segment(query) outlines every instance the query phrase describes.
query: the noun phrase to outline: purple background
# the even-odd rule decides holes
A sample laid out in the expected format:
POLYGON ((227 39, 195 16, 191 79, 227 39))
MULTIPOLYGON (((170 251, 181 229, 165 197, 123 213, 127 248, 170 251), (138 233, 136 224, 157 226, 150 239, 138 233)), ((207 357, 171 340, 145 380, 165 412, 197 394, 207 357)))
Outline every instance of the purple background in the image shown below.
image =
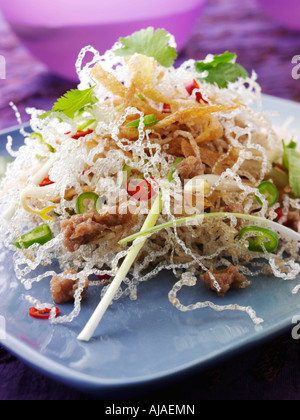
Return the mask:
MULTIPOLYGON (((237 52, 240 63, 250 71, 254 68, 258 74, 264 93, 293 100, 300 102, 300 80, 294 80, 291 75, 293 57, 300 54, 300 33, 289 31, 267 17, 259 8, 254 0, 208 0, 204 13, 199 19, 188 44, 179 57, 179 61, 189 58, 201 59, 209 53, 220 53, 226 50, 237 52)), ((300 400, 300 353, 299 342, 291 340, 290 332, 275 340, 199 375, 179 384, 139 397, 138 400, 204 400, 236 399, 265 400, 300 400)), ((28 120, 25 110, 26 106, 49 109, 57 98, 75 85, 71 82, 67 81, 50 74, 45 67, 28 53, 20 44, 0 15, 0 54, 6 58, 6 80, 0 80, 0 129, 16 125, 14 113, 7 103, 12 100, 19 108, 24 122, 28 120)), ((52 381, 28 367, 0 347, 0 400, 44 399, 63 400, 90 399, 93 398, 52 381)))

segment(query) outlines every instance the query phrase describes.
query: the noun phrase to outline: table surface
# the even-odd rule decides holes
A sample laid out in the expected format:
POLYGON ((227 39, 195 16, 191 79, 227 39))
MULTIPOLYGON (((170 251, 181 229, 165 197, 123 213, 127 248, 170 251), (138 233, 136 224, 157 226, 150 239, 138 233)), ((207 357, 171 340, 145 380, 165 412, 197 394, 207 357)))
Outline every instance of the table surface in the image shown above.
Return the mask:
MULTIPOLYGON (((201 59, 209 53, 221 53, 227 50, 237 52, 240 63, 250 71, 255 68, 264 93, 300 102, 300 81, 292 78, 292 58, 300 53, 300 33, 288 31, 268 18, 259 8, 254 0, 208 0, 204 13, 200 16, 187 45, 180 55, 179 62, 189 58, 201 59)), ((194 376, 183 382, 137 397, 146 401, 163 400, 189 401, 194 400, 296 400, 300 399, 300 354, 299 341, 292 340, 290 332, 274 340, 200 374, 194 376)), ((74 86, 72 83, 50 74, 44 66, 30 55, 19 42, 0 15, 0 54, 6 58, 7 80, 0 80, 0 130, 16 125, 16 118, 8 103, 12 101, 17 105, 24 123, 28 120, 25 107, 49 109, 57 98, 74 86)), ((83 400, 96 398, 60 384, 40 374, 10 354, 0 346, 0 400, 83 400)))

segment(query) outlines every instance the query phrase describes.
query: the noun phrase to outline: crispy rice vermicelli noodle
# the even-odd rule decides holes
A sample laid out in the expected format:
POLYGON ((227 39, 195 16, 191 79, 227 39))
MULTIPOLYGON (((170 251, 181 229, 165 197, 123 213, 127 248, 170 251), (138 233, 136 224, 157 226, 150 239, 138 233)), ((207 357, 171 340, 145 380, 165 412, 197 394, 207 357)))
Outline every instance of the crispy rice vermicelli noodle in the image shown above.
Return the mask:
MULTIPOLYGON (((88 46, 80 54, 77 65, 80 82, 79 89, 84 90, 96 84, 94 91, 98 101, 85 109, 81 116, 84 121, 92 121, 92 131, 80 139, 74 139, 78 128, 74 120, 60 113, 42 119, 38 118, 42 111, 30 108, 32 130, 39 133, 45 141, 25 135, 25 143, 18 151, 14 150, 13 140, 9 137, 7 149, 15 159, 9 166, 1 185, 1 205, 6 214, 1 220, 1 232, 6 246, 14 252, 14 264, 16 275, 28 291, 38 282, 44 281, 69 269, 73 269, 77 273, 67 277, 79 281, 75 296, 74 309, 70 314, 58 317, 51 316, 51 322, 70 322, 79 314, 85 281, 89 277, 91 286, 103 285, 94 276, 115 275, 131 244, 119 245, 119 240, 139 231, 145 219, 148 203, 129 197, 122 185, 121 174, 125 163, 137 174, 146 179, 153 178, 162 189, 164 205, 158 224, 188 215, 196 193, 184 198, 191 204, 177 210, 174 203, 182 194, 183 176, 178 167, 170 191, 164 183, 170 167, 178 156, 190 164, 182 169, 190 180, 200 172, 215 176, 215 182, 196 207, 198 213, 232 212, 237 208, 247 214, 274 221, 278 217, 276 210, 281 206, 284 212, 300 209, 300 201, 282 190, 281 203, 268 207, 265 197, 261 196, 262 205, 256 200, 257 187, 262 181, 270 179, 274 152, 282 149, 282 134, 277 132, 261 109, 261 90, 254 72, 249 78, 238 80, 225 89, 203 82, 199 85, 204 101, 197 102, 195 98, 196 91, 190 96, 183 85, 198 76, 192 59, 177 67, 164 68, 153 59, 139 54, 124 58, 115 55, 112 49, 103 55, 88 46), (73 218, 77 199, 80 193, 93 191, 103 199, 102 215, 116 207, 119 213, 130 213, 127 223, 107 227, 95 238, 70 251, 65 245, 61 222, 73 218), (43 245, 36 244, 27 249, 16 249, 13 242, 23 234, 41 224, 41 215, 47 215, 48 208, 52 219, 47 221, 54 237, 43 245), (146 128, 143 123, 143 117, 152 114, 158 122, 146 128), (94 59, 81 70, 82 60, 88 51, 94 54, 94 59), (39 183, 48 174, 53 183, 45 187, 39 187, 39 183), (139 127, 129 127, 128 123, 139 118, 139 127)), ((276 253, 253 253, 237 238, 242 227, 250 223, 234 216, 217 219, 208 219, 198 223, 163 229, 149 237, 133 266, 114 299, 126 296, 133 300, 137 299, 138 285, 153 278, 164 269, 172 270, 176 278, 168 299, 180 310, 186 311, 208 306, 216 310, 234 309, 244 311, 258 324, 262 321, 251 308, 234 305, 224 306, 206 302, 185 306, 180 303, 178 292, 185 286, 195 286, 201 274, 233 265, 248 278, 260 273, 271 274, 284 279, 295 279, 300 271, 298 245, 282 236, 276 253)), ((37 305, 37 301, 28 295, 27 299, 37 305)), ((214 278, 217 291, 219 286, 214 278)))

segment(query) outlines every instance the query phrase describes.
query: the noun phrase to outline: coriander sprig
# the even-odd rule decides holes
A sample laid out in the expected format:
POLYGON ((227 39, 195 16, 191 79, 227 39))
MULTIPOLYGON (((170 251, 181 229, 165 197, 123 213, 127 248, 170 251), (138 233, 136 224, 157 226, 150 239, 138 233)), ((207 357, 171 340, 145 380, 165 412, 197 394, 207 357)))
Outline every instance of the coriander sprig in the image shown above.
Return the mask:
POLYGON ((175 48, 169 45, 170 41, 170 34, 164 29, 157 29, 155 32, 153 27, 147 27, 149 28, 140 30, 125 38, 121 37, 119 41, 123 46, 119 49, 114 50, 114 53, 119 56, 129 56, 138 53, 153 58, 164 67, 171 67, 177 57, 177 53, 175 48))
POLYGON ((235 62, 237 57, 236 53, 231 53, 227 51, 222 54, 214 56, 213 60, 209 62, 205 62, 201 61, 196 62, 196 72, 203 73, 207 72, 206 76, 202 77, 201 81, 202 80, 210 84, 217 84, 221 88, 228 88, 228 82, 234 82, 240 78, 248 78, 248 72, 240 65, 235 62))
POLYGON ((53 106, 52 110, 44 113, 38 118, 43 119, 49 116, 53 112, 61 112, 65 114, 69 118, 73 119, 76 113, 83 107, 88 105, 92 105, 96 103, 97 99, 94 94, 94 89, 96 85, 84 90, 73 89, 67 92, 61 97, 59 98, 53 106))

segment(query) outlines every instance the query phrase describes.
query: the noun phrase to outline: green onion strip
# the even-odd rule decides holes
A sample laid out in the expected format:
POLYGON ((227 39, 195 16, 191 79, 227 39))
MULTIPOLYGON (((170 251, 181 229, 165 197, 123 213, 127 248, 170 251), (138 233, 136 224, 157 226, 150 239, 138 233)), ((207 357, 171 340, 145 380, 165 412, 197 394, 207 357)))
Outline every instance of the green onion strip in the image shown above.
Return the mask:
MULTIPOLYGON (((77 338, 82 341, 89 341, 114 297, 123 280, 124 280, 145 243, 147 238, 134 245, 129 251, 118 271, 113 281, 84 328, 77 338)), ((163 207, 163 203, 162 194, 158 194, 141 230, 141 232, 147 231, 152 228, 156 224, 163 207)), ((173 173, 181 159, 177 159, 168 174, 166 179, 171 183, 173 179, 173 173)))
POLYGON ((234 217, 262 224, 264 223, 268 225, 269 227, 274 229, 290 238, 292 240, 296 241, 300 241, 300 234, 295 231, 277 223, 270 220, 255 216, 251 215, 236 213, 225 213, 222 212, 218 213, 212 213, 196 215, 194 216, 181 218, 174 221, 167 222, 163 224, 155 226, 147 230, 142 231, 127 237, 118 242, 121 245, 133 241, 144 236, 149 236, 162 229, 175 227, 173 225, 180 226, 187 223, 203 221, 205 219, 222 219, 234 217))

